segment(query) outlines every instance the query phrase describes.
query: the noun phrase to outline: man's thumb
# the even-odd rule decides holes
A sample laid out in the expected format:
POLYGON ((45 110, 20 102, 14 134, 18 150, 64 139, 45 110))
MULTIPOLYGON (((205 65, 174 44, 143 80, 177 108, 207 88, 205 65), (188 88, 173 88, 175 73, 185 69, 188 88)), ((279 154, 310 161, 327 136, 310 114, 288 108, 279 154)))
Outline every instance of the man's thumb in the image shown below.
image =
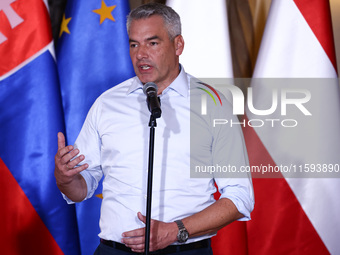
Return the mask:
POLYGON ((137 217, 138 215, 139 220, 143 222, 144 223, 146 223, 146 217, 144 215, 143 216, 141 212, 138 212, 137 217))

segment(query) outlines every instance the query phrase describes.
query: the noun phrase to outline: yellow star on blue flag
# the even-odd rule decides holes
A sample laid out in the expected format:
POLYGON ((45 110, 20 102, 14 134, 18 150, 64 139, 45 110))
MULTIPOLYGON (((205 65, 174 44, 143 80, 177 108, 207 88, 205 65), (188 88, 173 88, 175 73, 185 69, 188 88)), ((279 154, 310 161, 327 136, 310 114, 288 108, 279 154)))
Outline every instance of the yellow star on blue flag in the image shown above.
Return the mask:
MULTIPOLYGON (((66 36, 60 36, 57 47, 57 59, 61 92, 65 119, 67 143, 72 145, 76 140, 90 107, 98 96, 108 89, 135 75, 129 54, 129 41, 126 29, 126 18, 129 12, 129 1, 125 0, 79 0, 68 1, 65 10, 65 17, 73 17, 68 24, 65 18, 64 29, 68 28, 71 33, 66 36)), ((99 243, 98 233, 100 232, 99 226, 100 208, 103 199, 99 199, 102 192, 102 183, 100 182, 95 194, 86 201, 76 204, 77 220, 81 255, 93 254, 99 243)))
POLYGON ((64 13, 62 20, 61 25, 59 36, 60 38, 61 36, 64 32, 70 34, 70 33, 68 26, 69 21, 70 23, 71 18, 67 18, 66 20, 65 15, 64 13))
POLYGON ((104 0, 102 0, 101 8, 99 9, 93 10, 94 13, 96 13, 100 15, 100 24, 102 24, 106 18, 110 20, 115 21, 114 17, 112 16, 112 12, 116 7, 116 5, 111 6, 107 6, 104 0))

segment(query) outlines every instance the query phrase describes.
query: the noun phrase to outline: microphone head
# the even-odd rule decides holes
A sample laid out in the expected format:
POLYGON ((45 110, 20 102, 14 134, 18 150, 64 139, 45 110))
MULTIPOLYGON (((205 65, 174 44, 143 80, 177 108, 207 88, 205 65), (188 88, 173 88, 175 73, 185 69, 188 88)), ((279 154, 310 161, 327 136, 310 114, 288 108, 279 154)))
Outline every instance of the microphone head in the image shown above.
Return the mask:
POLYGON ((157 95, 158 88, 156 84, 152 82, 147 82, 143 87, 143 91, 144 93, 147 97, 147 102, 148 108, 154 118, 159 118, 161 115, 160 100, 158 96, 157 95))
POLYGON ((143 87, 143 91, 145 95, 148 95, 148 92, 151 91, 155 92, 157 96, 157 94, 158 88, 156 84, 153 82, 150 82, 146 83, 143 87))

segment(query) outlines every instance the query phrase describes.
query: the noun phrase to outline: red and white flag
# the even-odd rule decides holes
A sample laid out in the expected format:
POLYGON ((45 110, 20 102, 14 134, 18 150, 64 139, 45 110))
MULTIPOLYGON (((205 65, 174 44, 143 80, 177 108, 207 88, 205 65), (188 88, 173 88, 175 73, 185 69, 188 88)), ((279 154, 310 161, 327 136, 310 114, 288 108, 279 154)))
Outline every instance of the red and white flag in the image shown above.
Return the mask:
POLYGON ((47 1, 39 0, 0 0, 0 7, 0 175, 0 253, 13 255, 30 254, 46 254, 53 255, 72 254, 76 255, 80 254, 78 230, 75 207, 68 205, 62 197, 57 185, 53 173, 54 165, 54 156, 57 150, 57 133, 64 130, 64 120, 57 68, 55 60, 50 18, 47 6, 47 1))
POLYGON ((274 0, 271 6, 257 61, 254 72, 252 105, 257 109, 267 109, 271 106, 275 106, 273 99, 277 99, 277 110, 268 116, 259 116, 254 109, 246 111, 248 120, 253 120, 253 127, 245 127, 245 137, 251 166, 270 166, 280 168, 283 172, 279 173, 281 178, 253 178, 256 203, 251 222, 247 223, 248 237, 248 250, 250 254, 340 254, 340 221, 338 214, 340 207, 340 181, 339 177, 340 151, 340 98, 329 4, 328 0, 274 0))

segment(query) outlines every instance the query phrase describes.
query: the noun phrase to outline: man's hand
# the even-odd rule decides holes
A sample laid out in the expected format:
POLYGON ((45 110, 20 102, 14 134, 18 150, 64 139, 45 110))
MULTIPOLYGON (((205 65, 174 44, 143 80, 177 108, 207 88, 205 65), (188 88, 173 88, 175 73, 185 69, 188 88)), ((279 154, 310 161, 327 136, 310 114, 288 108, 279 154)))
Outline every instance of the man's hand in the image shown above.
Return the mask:
MULTIPOLYGON (((151 220, 150 225, 150 236, 149 251, 155 251, 164 248, 176 241, 177 241, 177 237, 178 229, 176 222, 167 223, 155 220, 151 220)), ((136 229, 131 231, 125 232, 121 235, 123 236, 122 241, 126 246, 131 248, 135 252, 141 253, 144 252, 145 246, 145 228, 136 229)), ((139 219, 144 223, 146 223, 146 217, 139 212, 137 215, 139 219)))
POLYGON ((84 199, 84 194, 86 194, 86 185, 85 181, 79 173, 84 170, 88 168, 88 163, 78 167, 75 166, 85 159, 84 155, 77 156, 79 153, 79 149, 74 149, 73 145, 65 146, 65 138, 62 132, 58 132, 58 151, 55 156, 55 172, 54 172, 58 188, 67 196, 74 201, 80 201, 84 199), (81 200, 75 197, 74 198, 72 193, 77 194, 77 191, 76 191, 79 187, 84 192, 78 193, 81 194, 82 199, 81 200), (84 186, 85 188, 85 193, 84 190, 84 186))

